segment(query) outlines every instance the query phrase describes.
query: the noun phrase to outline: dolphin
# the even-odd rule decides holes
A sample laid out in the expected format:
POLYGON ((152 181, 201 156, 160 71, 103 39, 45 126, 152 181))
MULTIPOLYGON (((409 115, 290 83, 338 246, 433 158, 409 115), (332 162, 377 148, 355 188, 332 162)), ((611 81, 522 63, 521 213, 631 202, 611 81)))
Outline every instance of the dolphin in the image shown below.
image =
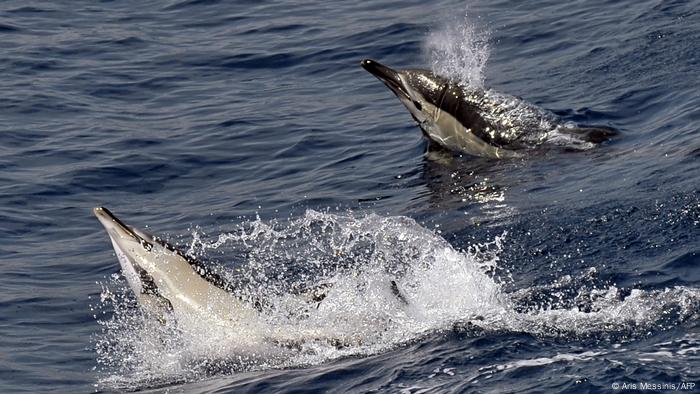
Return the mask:
POLYGON ((589 126, 578 126, 562 123, 553 114, 516 97, 486 89, 470 86, 423 69, 412 69, 396 70, 369 59, 361 60, 361 66, 385 84, 399 99, 411 114, 428 140, 450 150, 471 155, 492 158, 509 158, 521 156, 520 150, 544 143, 563 144, 567 147, 587 149, 616 135, 616 130, 607 127, 589 126))
MULTIPOLYGON (((203 321, 209 326, 219 327, 235 333, 237 338, 246 340, 246 344, 271 344, 289 348, 297 348, 308 340, 324 340, 338 348, 358 343, 356 338, 307 327, 303 328, 274 324, 263 316, 267 306, 265 302, 244 300, 235 295, 235 288, 222 277, 206 267, 203 263, 189 256, 168 242, 144 231, 125 224, 106 208, 96 207, 93 212, 107 232, 128 284, 134 293, 138 303, 147 316, 151 316, 164 324, 171 322, 181 325, 201 326, 203 321)), ((331 290, 333 283, 323 283, 318 286, 302 290, 296 294, 288 294, 300 305, 308 305, 307 310, 300 312, 300 318, 317 308, 331 290)), ((392 280, 388 284, 388 290, 403 304, 407 304, 406 298, 399 289, 396 282, 392 280)))

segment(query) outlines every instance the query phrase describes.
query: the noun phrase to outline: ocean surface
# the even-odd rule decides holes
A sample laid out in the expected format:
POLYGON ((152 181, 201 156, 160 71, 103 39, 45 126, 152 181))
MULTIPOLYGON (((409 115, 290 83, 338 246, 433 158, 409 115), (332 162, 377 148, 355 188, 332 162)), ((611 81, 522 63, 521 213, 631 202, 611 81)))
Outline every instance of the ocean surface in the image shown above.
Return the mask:
POLYGON ((444 1, 302 2, 189 0, 153 1, 9 1, 0 5, 0 392, 405 392, 608 392, 632 386, 698 391, 700 367, 700 10, 694 1, 444 1), (265 316, 272 322, 285 320, 355 339, 343 347, 309 337, 297 348, 274 348, 243 354, 227 343, 240 344, 235 332, 220 335, 205 324, 188 332, 167 331, 147 320, 135 306, 106 233, 90 209, 105 205, 128 223, 163 236, 255 294, 278 302, 292 286, 334 283, 326 299, 303 320, 278 308, 265 316), (522 158, 498 161, 431 150, 409 114, 389 90, 358 65, 366 57, 394 67, 429 68, 521 98, 560 117, 563 122, 603 125, 618 129, 621 136, 591 149, 533 148, 522 158), (394 279, 408 302, 404 306, 386 287, 394 279))

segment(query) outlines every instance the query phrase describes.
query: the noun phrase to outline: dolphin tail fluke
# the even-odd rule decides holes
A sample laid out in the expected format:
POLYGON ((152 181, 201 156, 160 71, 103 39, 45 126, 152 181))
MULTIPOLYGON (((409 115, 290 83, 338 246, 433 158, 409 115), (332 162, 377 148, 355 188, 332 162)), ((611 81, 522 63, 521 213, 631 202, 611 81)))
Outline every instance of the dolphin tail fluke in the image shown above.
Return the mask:
POLYGON ((582 140, 597 144, 607 141, 619 135, 618 131, 610 127, 604 126, 585 126, 581 126, 560 128, 560 132, 570 134, 582 140))

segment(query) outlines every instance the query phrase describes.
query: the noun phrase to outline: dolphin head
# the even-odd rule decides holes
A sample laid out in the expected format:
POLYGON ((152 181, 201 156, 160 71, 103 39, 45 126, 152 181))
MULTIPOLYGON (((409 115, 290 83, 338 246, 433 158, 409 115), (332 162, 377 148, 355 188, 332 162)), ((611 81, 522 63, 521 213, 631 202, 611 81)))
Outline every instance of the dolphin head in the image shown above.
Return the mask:
POLYGON ((154 237, 151 235, 136 229, 125 224, 115 216, 108 209, 101 207, 93 208, 93 212, 107 232, 119 259, 124 274, 132 290, 137 294, 147 291, 153 281, 146 268, 150 265, 147 256, 153 252, 154 237))
POLYGON ((361 66, 385 84, 399 99, 408 110, 424 131, 427 124, 435 119, 436 115, 435 110, 440 107, 439 102, 449 86, 449 81, 427 70, 417 69, 395 70, 371 59, 366 59, 361 62, 361 66))
POLYGON ((121 266, 123 274, 134 293, 140 306, 148 313, 152 314, 162 322, 172 317, 179 322, 184 321, 196 322, 204 316, 214 323, 228 325, 253 318, 255 309, 232 294, 233 288, 230 283, 199 261, 187 255, 166 241, 134 227, 125 224, 106 208, 98 207, 93 212, 107 231, 121 266))
POLYGON ((108 233, 112 244, 121 266, 122 272, 139 303, 147 312, 155 314, 162 322, 165 318, 166 314, 172 310, 172 304, 162 293, 157 284, 154 275, 157 270, 156 264, 161 260, 166 243, 157 239, 152 235, 144 231, 128 226, 111 213, 107 208, 98 207, 93 209, 93 212, 108 233))

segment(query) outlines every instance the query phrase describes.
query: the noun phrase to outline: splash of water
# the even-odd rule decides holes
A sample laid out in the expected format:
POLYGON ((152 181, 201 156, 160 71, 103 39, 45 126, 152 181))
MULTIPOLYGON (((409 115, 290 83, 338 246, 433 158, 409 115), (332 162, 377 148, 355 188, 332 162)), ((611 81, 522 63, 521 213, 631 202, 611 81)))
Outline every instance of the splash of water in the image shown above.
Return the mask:
POLYGON ((226 268, 228 279, 237 286, 237 294, 244 299, 265 299, 267 306, 261 316, 265 336, 284 335, 284 343, 251 343, 239 332, 202 321, 160 324, 141 314, 123 281, 117 276, 103 291, 103 308, 113 310, 112 318, 99 321, 104 329, 95 342, 104 377, 99 383, 110 388, 127 389, 201 379, 212 374, 318 364, 339 357, 375 354, 440 331, 477 327, 481 336, 493 332, 526 332, 543 336, 575 337, 614 333, 633 338, 636 333, 673 326, 700 310, 700 290, 681 287, 652 291, 634 290, 625 296, 616 288, 582 289, 588 302, 584 310, 578 305, 551 303, 521 307, 530 292, 554 293, 572 283, 564 279, 547 289, 533 288, 507 294, 495 274, 505 238, 499 237, 489 244, 474 245, 466 251, 458 251, 437 234, 406 217, 383 217, 372 214, 360 217, 308 211, 303 217, 285 222, 255 220, 243 224, 234 232, 222 234, 210 241, 196 232, 189 253, 209 255, 220 252, 240 257, 239 264, 226 268), (306 301, 297 294, 324 285, 328 290, 323 301, 306 301), (401 293, 399 298, 392 289, 392 280, 401 293))
POLYGON ((468 86, 483 88, 485 79, 485 69, 490 53, 489 41, 491 36, 489 30, 481 27, 465 15, 462 21, 454 19, 430 33, 424 45, 425 55, 431 65, 432 71, 458 81, 468 86))

